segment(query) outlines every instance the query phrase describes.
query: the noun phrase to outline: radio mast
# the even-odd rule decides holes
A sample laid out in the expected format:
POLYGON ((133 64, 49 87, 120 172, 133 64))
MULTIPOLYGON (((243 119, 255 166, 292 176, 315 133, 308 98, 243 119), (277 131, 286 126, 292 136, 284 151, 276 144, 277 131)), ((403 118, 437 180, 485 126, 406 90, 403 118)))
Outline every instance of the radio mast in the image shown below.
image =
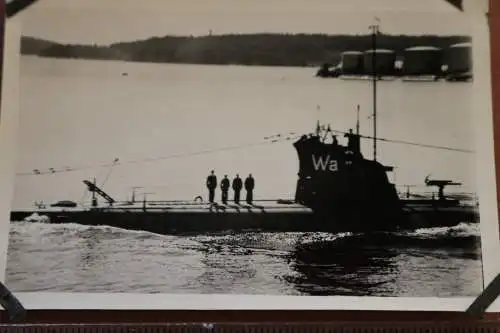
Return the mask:
POLYGON ((376 23, 369 26, 372 33, 372 76, 373 98, 373 116, 372 114, 373 122, 373 160, 376 161, 377 159, 377 98, 377 68, 376 70, 377 62, 377 36, 379 32, 379 26, 377 23, 381 21, 377 18, 375 18, 376 23))

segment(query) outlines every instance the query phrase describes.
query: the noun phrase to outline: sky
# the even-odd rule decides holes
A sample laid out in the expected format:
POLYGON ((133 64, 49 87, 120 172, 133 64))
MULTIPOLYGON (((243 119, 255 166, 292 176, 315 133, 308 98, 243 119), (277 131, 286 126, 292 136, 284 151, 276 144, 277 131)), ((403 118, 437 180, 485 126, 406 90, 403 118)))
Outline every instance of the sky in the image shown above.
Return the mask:
POLYGON ((233 0, 41 0, 21 14, 23 22, 23 34, 65 43, 104 44, 148 38, 154 36, 177 35, 207 35, 211 30, 213 34, 271 32, 345 34, 364 34, 368 32, 369 25, 373 23, 375 14, 380 20, 380 32, 395 34, 470 34, 463 14, 442 0, 233 0))

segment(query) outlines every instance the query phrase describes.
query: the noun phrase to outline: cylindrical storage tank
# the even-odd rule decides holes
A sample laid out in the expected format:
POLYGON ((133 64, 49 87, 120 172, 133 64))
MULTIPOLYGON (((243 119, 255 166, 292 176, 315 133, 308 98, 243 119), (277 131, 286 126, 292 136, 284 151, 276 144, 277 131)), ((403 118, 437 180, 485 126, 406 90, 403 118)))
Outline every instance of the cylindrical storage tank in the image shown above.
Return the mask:
POLYGON ((342 53, 341 54, 341 70, 342 74, 356 74, 360 75, 363 74, 363 52, 355 51, 347 51, 342 53))
POLYGON ((442 50, 438 48, 429 46, 417 46, 415 47, 411 47, 404 50, 404 62, 403 69, 404 75, 438 75, 441 73, 442 59, 442 50))
POLYGON ((393 50, 381 49, 377 49, 375 50, 369 50, 365 51, 364 56, 364 67, 365 73, 369 75, 373 75, 373 58, 375 54, 375 65, 376 63, 375 72, 378 75, 395 75, 395 68, 396 54, 393 50))
POLYGON ((452 45, 446 50, 444 59, 443 64, 447 66, 447 73, 452 74, 464 73, 472 71, 472 43, 460 43, 452 45))

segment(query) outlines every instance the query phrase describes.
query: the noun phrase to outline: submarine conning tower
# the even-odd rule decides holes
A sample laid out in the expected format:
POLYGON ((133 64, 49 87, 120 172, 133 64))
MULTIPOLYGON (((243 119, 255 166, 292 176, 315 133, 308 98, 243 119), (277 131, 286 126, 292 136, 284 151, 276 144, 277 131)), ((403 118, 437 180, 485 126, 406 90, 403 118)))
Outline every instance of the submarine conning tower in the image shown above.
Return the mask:
POLYGON ((387 224, 388 228, 398 222, 402 208, 395 186, 390 181, 387 174, 393 168, 385 166, 377 161, 366 159, 361 152, 360 136, 351 130, 345 134, 348 143, 342 146, 333 134, 331 142, 327 142, 319 132, 301 137, 294 144, 299 160, 299 168, 295 199, 296 202, 310 208, 316 213, 336 224, 344 224, 366 230, 371 226, 378 229, 383 228, 383 224, 387 224))

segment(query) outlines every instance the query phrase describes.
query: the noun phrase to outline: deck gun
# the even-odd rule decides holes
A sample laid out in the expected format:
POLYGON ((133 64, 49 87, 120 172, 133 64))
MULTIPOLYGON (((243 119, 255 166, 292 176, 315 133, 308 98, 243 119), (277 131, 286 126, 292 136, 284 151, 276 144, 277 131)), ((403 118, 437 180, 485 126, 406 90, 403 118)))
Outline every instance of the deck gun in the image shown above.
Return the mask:
POLYGON ((437 186, 438 188, 438 199, 441 200, 446 200, 445 196, 444 195, 444 187, 449 186, 459 186, 463 184, 455 182, 454 182, 450 180, 431 180, 428 175, 425 179, 425 184, 428 186, 437 186))

